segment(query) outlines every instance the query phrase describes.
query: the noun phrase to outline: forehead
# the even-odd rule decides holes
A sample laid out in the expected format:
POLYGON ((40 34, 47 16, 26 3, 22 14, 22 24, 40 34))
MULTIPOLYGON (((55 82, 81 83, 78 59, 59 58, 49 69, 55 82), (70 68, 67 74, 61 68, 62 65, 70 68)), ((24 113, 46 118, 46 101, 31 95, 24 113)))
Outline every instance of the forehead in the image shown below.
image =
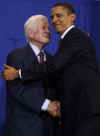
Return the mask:
POLYGON ((62 6, 59 6, 52 8, 51 12, 51 16, 55 14, 58 14, 59 12, 59 14, 63 13, 67 13, 67 10, 62 6))
POLYGON ((45 18, 41 20, 38 22, 38 25, 44 25, 49 26, 49 23, 47 19, 45 18))
POLYGON ((47 19, 45 19, 38 21, 38 22, 36 26, 36 30, 38 30, 36 31, 46 29, 50 29, 50 27, 49 23, 47 19))

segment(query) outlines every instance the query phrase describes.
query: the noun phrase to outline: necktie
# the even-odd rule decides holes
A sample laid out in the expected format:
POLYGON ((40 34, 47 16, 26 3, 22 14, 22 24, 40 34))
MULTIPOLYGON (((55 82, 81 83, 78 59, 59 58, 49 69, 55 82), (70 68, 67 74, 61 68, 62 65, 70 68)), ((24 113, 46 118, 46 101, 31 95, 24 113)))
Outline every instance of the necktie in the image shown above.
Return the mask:
MULTIPOLYGON (((49 92, 48 87, 48 79, 44 77, 42 80, 43 82, 44 92, 46 97, 48 97, 48 90, 49 92)), ((38 53, 39 59, 39 63, 42 64, 43 64, 44 60, 44 52, 40 51, 39 55, 38 53)))
POLYGON ((39 62, 41 65, 44 61, 44 54, 41 50, 38 56, 39 56, 39 62))

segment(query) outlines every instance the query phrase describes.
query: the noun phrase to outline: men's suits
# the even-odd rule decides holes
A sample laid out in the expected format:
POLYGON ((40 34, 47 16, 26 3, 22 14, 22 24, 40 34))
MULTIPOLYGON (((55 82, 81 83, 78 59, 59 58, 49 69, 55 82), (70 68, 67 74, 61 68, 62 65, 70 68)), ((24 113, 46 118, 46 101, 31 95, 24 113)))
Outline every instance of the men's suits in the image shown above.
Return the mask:
MULTIPOLYGON (((49 93, 50 96, 50 92, 48 92, 47 88, 45 88, 44 80, 38 80, 34 81, 30 79, 29 78, 26 82, 22 82, 20 78, 16 78, 18 79, 11 81, 7 81, 7 114, 6 131, 6 135, 9 136, 49 136, 51 132, 52 124, 51 118, 49 117, 48 113, 41 111, 41 107, 47 97, 48 93, 49 93)), ((21 69, 23 65, 23 61, 24 62, 30 66, 32 65, 30 64, 38 64, 38 62, 37 58, 29 45, 21 48, 16 49, 9 54, 7 58, 7 64, 16 68, 21 69)))
POLYGON ((62 41, 58 54, 58 56, 61 51, 63 56, 62 59, 59 55, 59 61, 61 61, 57 63, 59 69, 57 69, 59 72, 59 78, 57 81, 57 89, 58 93, 57 95, 62 104, 62 120, 63 136, 95 136, 93 135, 98 136, 100 135, 100 87, 100 76, 98 72, 97 64, 96 55, 95 49, 91 39, 86 33, 78 29, 74 28, 73 29, 69 31, 62 41))
POLYGON ((39 73, 40 75, 40 79, 44 74, 45 76, 48 74, 52 75, 56 77, 56 81, 57 96, 61 103, 62 113, 62 123, 63 135, 61 136, 99 136, 100 134, 100 77, 97 64, 96 55, 95 49, 92 41, 90 37, 87 33, 80 30, 76 28, 72 28, 65 36, 56 55, 51 59, 47 60, 49 61, 43 65, 27 66, 24 63, 24 66, 22 70, 23 80, 27 80, 27 75, 34 80, 38 77, 39 79, 39 73), (38 76, 34 74, 36 73, 34 72, 38 72, 38 76), (55 75, 56 72, 56 76, 55 75))

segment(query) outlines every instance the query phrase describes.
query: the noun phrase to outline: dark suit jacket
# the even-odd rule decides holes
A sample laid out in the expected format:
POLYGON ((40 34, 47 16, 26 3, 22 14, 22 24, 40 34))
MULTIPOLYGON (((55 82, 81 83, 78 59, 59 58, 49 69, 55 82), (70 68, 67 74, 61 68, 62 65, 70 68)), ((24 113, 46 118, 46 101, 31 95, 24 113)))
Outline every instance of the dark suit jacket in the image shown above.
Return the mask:
MULTIPOLYGON (((44 114, 41 110, 41 107, 47 97, 48 93, 48 88, 45 88, 44 79, 35 81, 28 79, 27 82, 22 82, 20 78, 17 79, 13 81, 8 81, 7 84, 7 114, 6 131, 6 135, 9 136, 34 136, 32 135, 39 136, 49 136, 52 122, 49 116, 45 111, 44 114)), ((36 64, 38 63, 37 58, 29 45, 21 48, 16 49, 9 54, 7 58, 7 64, 16 68, 21 69, 22 67, 23 62, 31 66, 31 64, 36 64)), ((51 92, 50 88, 49 89, 51 92)), ((50 91, 49 94, 50 96, 50 91)))
POLYGON ((99 136, 100 134, 100 76, 98 70, 97 62, 96 57, 96 52, 92 41, 90 37, 87 33, 80 30, 76 28, 72 28, 66 35, 62 41, 58 52, 57 53, 53 58, 48 60, 48 62, 43 65, 27 66, 23 64, 24 65, 22 70, 23 80, 27 80, 27 76, 35 80, 40 77, 41 79, 45 74, 45 76, 49 74, 55 76, 56 76, 56 80, 57 96, 59 101, 60 99, 62 106, 62 122, 63 136, 99 136), (38 76, 34 73, 38 71, 38 76))

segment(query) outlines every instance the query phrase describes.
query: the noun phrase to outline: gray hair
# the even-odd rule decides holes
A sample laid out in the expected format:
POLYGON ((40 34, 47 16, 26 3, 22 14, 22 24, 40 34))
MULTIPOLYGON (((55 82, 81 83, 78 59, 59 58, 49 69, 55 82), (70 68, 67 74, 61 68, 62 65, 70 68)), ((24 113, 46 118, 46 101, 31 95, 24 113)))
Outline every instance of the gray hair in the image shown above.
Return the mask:
POLYGON ((28 33, 27 33, 30 28, 33 32, 37 29, 37 26, 40 22, 41 21, 45 19, 48 20, 46 16, 42 15, 34 15, 30 17, 29 17, 27 21, 25 22, 24 27, 25 35, 28 41, 28 33))

